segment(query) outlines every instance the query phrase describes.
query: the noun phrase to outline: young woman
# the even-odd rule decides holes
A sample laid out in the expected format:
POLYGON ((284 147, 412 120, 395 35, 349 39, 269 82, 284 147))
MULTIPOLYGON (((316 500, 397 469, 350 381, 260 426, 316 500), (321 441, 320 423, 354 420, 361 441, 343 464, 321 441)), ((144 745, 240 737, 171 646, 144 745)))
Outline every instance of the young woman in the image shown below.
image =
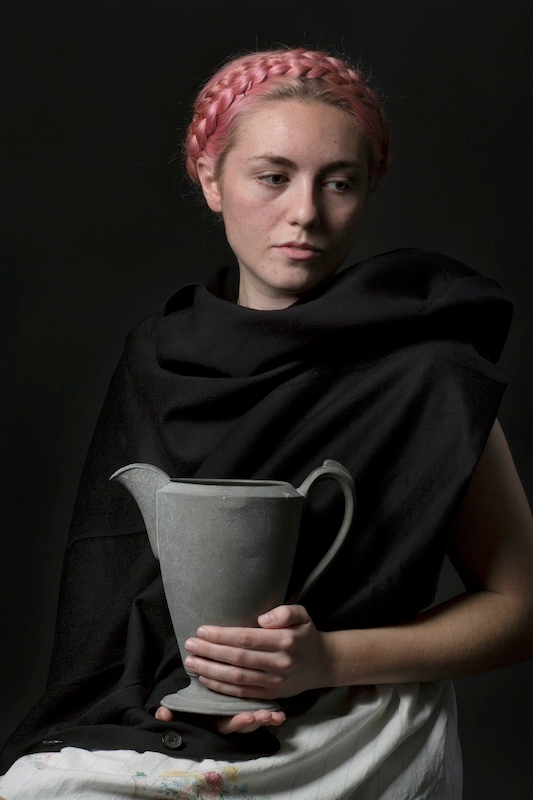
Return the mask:
MULTIPOLYGON (((381 103, 359 72, 345 59, 300 48, 253 53, 231 60, 199 91, 186 140, 187 170, 211 210, 221 217, 237 265, 217 272, 210 286, 187 285, 132 331, 109 391, 84 470, 65 564, 56 642, 47 693, 6 744, 0 788, 10 797, 60 796, 352 798, 356 800, 453 800, 461 796, 461 767, 451 678, 530 658, 533 652, 533 603, 530 588, 533 548, 532 517, 496 414, 505 385, 495 367, 510 324, 510 307, 497 284, 447 256, 414 249, 389 252, 344 269, 366 201, 388 169, 390 138, 381 103), (336 458, 352 472, 358 493, 358 513, 342 554, 301 604, 274 607, 251 629, 201 627, 187 643, 187 664, 209 688, 232 696, 280 700, 283 711, 246 712, 224 720, 174 713, 158 705, 163 695, 187 683, 167 611, 157 566, 134 501, 107 478, 118 468, 134 461, 155 464, 174 476, 273 478, 297 483, 326 458, 336 458), (444 555, 448 553, 464 583, 464 594, 431 608, 444 555)), ((341 514, 338 493, 326 484, 314 493, 304 517, 293 577, 295 586, 321 556, 341 514)))

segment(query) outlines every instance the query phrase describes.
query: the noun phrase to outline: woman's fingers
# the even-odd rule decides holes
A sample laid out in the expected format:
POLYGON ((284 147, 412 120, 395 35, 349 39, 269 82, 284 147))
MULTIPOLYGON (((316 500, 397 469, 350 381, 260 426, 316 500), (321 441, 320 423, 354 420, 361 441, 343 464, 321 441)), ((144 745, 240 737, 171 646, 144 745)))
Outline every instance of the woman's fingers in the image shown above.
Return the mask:
POLYGON ((250 669, 209 659, 187 657, 185 664, 186 668, 198 675, 200 681, 210 688, 214 688, 219 691, 214 685, 220 683, 232 687, 233 691, 224 690, 224 693, 234 694, 237 687, 248 687, 251 691, 246 693, 246 697, 259 696, 252 693, 254 691, 267 689, 274 690, 279 687, 284 678, 284 673, 279 671, 269 671, 257 669, 250 669))
POLYGON ((298 639, 298 627, 304 624, 313 624, 305 608, 301 606, 280 606, 259 617, 260 628, 202 626, 197 630, 196 637, 189 638, 185 643, 185 649, 192 655, 238 665, 247 666, 258 669, 284 668, 283 664, 274 664, 269 656, 262 659, 260 653, 270 654, 283 652, 290 653, 298 639), (254 655, 247 656, 247 651, 254 655))
POLYGON ((245 650, 262 651, 273 651, 278 650, 280 629, 246 628, 203 626, 197 630, 196 635, 185 642, 185 648, 189 651, 200 648, 207 644, 228 646, 245 650))
POLYGON ((155 713, 155 718, 161 721, 168 722, 173 721, 174 717, 173 713, 170 709, 160 706, 155 713))
MULTIPOLYGON (((227 627, 204 625, 197 629, 196 636, 185 642, 186 650, 190 641, 207 641, 218 644, 229 645, 244 649, 273 651, 278 649, 280 645, 279 630, 283 629, 289 631, 291 627, 312 622, 305 608, 299 605, 286 605, 277 607, 258 618, 260 628, 238 627, 227 627)), ((290 635, 280 641, 290 646, 290 635)))
POLYGON ((254 712, 243 712, 232 717, 216 717, 215 724, 219 732, 224 734, 235 733, 249 733, 261 727, 280 726, 285 720, 285 715, 282 711, 276 712, 272 712, 265 710, 254 712))
POLYGON ((189 671, 204 673, 205 659, 222 664, 228 664, 243 670, 250 670, 284 672, 291 668, 292 660, 290 654, 294 642, 281 644, 271 651, 257 650, 251 650, 206 642, 200 642, 191 639, 184 647, 189 653, 185 660, 185 666, 189 671))
MULTIPOLYGON (((249 733, 261 727, 270 726, 276 727, 282 724, 285 720, 286 716, 284 712, 280 711, 274 712, 264 709, 256 712, 242 712, 234 716, 218 716, 213 718, 215 726, 219 732, 224 734, 235 733, 249 733)), ((155 718, 161 721, 170 722, 174 720, 174 713, 169 709, 165 707, 159 707, 155 714, 155 718)))
POLYGON ((263 700, 267 701, 274 700, 279 696, 279 690, 274 686, 270 687, 252 683, 234 683, 216 678, 204 677, 202 674, 198 679, 205 687, 220 694, 226 695, 241 699, 246 699, 263 700))
POLYGON ((307 623, 312 621, 305 607, 297 604, 293 605, 285 605, 279 606, 264 614, 258 618, 259 625, 264 629, 284 628, 307 623))

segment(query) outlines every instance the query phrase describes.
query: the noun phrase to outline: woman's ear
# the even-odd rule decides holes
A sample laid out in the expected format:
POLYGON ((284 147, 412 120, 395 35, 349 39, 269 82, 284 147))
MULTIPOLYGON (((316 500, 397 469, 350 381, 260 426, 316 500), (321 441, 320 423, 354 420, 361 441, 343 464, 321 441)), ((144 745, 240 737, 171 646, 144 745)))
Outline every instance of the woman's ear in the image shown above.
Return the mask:
POLYGON ((213 163, 202 158, 197 161, 197 167, 198 175, 202 191, 207 204, 212 211, 218 214, 222 214, 222 198, 218 179, 215 177, 213 163))

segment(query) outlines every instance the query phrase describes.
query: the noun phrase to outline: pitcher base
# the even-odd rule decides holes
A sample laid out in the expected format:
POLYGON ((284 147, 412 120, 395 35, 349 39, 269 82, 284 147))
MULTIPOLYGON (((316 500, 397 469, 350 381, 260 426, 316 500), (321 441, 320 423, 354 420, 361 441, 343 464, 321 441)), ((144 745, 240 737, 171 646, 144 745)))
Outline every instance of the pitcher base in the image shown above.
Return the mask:
POLYGON ((164 696, 160 702, 163 706, 175 711, 223 716, 232 716, 245 711, 256 711, 260 710, 279 711, 280 707, 278 703, 273 701, 237 698, 215 692, 205 687, 193 680, 190 685, 175 693, 164 696))

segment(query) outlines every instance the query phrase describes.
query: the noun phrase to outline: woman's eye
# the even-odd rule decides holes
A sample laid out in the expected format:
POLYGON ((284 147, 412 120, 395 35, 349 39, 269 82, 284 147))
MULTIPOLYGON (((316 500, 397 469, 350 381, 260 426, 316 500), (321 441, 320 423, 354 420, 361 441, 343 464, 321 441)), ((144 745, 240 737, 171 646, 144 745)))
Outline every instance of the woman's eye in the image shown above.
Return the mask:
POLYGON ((283 184, 286 180, 285 176, 280 174, 272 174, 270 175, 266 175, 261 177, 261 181, 265 183, 270 186, 279 186, 283 184))
POLYGON ((351 185, 346 181, 339 179, 327 181, 326 185, 330 188, 337 192, 344 192, 351 188, 351 185))

